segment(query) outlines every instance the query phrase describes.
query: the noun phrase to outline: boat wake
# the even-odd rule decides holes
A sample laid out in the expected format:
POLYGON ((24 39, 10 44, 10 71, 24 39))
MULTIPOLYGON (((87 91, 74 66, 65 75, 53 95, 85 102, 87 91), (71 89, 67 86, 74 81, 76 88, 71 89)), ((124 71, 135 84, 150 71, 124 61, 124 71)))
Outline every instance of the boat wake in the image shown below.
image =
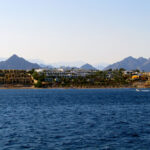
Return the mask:
POLYGON ((150 90, 148 90, 136 89, 137 92, 150 92, 150 90))

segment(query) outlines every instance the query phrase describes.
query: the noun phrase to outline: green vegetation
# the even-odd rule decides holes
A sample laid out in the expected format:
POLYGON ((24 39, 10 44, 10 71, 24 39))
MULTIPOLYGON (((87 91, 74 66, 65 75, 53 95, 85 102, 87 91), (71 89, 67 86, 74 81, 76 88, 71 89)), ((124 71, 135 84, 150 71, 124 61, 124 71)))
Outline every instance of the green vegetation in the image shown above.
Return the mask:
POLYGON ((90 74, 86 76, 72 76, 68 77, 60 76, 46 76, 46 72, 38 73, 34 71, 32 72, 32 76, 37 82, 35 85, 35 87, 79 87, 83 88, 85 87, 89 88, 95 87, 99 88, 102 87, 127 87, 131 85, 133 81, 131 79, 131 75, 124 75, 124 69, 114 70, 108 69, 110 70, 104 71, 99 71, 93 72, 90 74))
POLYGON ((34 84, 35 87, 39 88, 43 87, 42 82, 44 82, 46 77, 44 73, 40 74, 42 73, 38 73, 33 70, 30 72, 32 76, 36 81, 37 79, 37 83, 34 84))
POLYGON ((35 87, 40 88, 42 87, 42 83, 39 79, 36 84, 34 84, 35 87))
POLYGON ((73 70, 61 71, 56 69, 52 70, 48 70, 37 72, 34 69, 27 72, 28 71, 22 70, 0 70, 0 84, 3 85, 8 85, 6 84, 13 86, 17 85, 26 86, 33 86, 33 85, 37 88, 57 87, 61 88, 105 88, 110 87, 108 88, 115 87, 130 87, 143 86, 150 87, 150 73, 142 72, 138 70, 130 71, 126 71, 123 68, 114 70, 110 69, 105 71, 94 71, 76 70, 78 69, 73 70))

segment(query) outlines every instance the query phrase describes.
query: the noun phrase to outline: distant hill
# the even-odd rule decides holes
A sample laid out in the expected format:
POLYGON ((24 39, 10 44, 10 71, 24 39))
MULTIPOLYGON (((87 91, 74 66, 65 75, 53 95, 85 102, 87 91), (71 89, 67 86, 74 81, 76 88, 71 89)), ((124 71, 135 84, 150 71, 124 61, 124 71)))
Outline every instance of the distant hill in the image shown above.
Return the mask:
POLYGON ((102 62, 100 63, 98 63, 93 65, 96 69, 101 70, 102 70, 110 64, 102 62))
POLYGON ((62 62, 64 61, 60 62, 53 63, 49 64, 56 68, 58 68, 62 66, 67 66, 72 67, 76 66, 74 67, 79 67, 85 64, 85 62, 83 61, 70 61, 62 62))
POLYGON ((50 69, 55 68, 51 65, 39 64, 41 68, 45 68, 50 69))
POLYGON ((141 70, 145 71, 146 72, 150 72, 150 59, 149 59, 141 66, 141 70))
POLYGON ((98 64, 100 65, 94 65, 94 67, 98 70, 102 70, 107 66, 109 65, 104 65, 98 64))
POLYGON ((115 63, 106 67, 105 69, 104 67, 104 70, 113 69, 118 69, 123 68, 127 70, 133 70, 138 69, 142 71, 146 71, 149 72, 150 70, 150 60, 142 57, 136 59, 136 58, 129 56, 131 57, 128 57, 124 59, 121 61, 115 63))
POLYGON ((88 64, 84 64, 84 65, 80 67, 80 69, 89 70, 98 70, 96 68, 91 65, 87 63, 88 64))
POLYGON ((8 59, 5 61, 1 61, 0 64, 0 69, 9 69, 24 70, 33 69, 40 68, 40 66, 38 64, 34 63, 32 63, 28 61, 23 58, 16 56, 18 55, 14 55, 12 56, 8 59))

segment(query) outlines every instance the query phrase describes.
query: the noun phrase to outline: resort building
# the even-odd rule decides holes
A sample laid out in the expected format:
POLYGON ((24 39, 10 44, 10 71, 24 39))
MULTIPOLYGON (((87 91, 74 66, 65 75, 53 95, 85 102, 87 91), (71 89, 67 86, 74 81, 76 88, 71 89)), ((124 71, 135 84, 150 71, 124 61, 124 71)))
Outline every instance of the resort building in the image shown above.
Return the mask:
POLYGON ((81 77, 79 76, 84 77, 88 75, 90 75, 95 71, 89 71, 81 69, 74 69, 68 70, 64 70, 60 68, 61 69, 46 69, 44 70, 40 69, 36 69, 35 71, 42 74, 43 73, 44 73, 46 77, 59 77, 70 78, 74 77, 73 78, 77 77, 81 77))
POLYGON ((30 74, 29 75, 26 71, 22 70, 0 70, 0 84, 13 84, 11 85, 15 84, 30 85, 34 84, 33 83, 33 80, 30 74))

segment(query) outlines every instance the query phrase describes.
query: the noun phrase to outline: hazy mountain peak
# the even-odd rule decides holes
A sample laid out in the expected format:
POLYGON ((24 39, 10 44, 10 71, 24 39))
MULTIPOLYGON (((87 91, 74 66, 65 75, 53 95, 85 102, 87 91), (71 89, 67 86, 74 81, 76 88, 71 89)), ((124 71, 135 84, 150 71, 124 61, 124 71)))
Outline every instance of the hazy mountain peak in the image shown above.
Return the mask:
POLYGON ((0 62, 0 69, 11 69, 24 70, 36 68, 40 68, 40 66, 38 64, 32 63, 26 60, 25 59, 18 56, 14 54, 15 55, 13 55, 5 61, 0 62))
POLYGON ((131 56, 124 58, 124 60, 134 60, 137 59, 131 56))
POLYGON ((90 70, 96 70, 96 68, 91 65, 87 63, 85 64, 80 67, 81 69, 90 70))
POLYGON ((15 54, 13 55, 6 60, 6 61, 10 61, 15 60, 24 59, 20 57, 15 54))
POLYGON ((147 58, 141 57, 137 58, 140 59, 145 59, 147 58))
POLYGON ((18 56, 15 54, 14 54, 10 57, 20 57, 18 56))
POLYGON ((137 60, 139 61, 139 63, 143 64, 147 62, 149 60, 143 57, 139 57, 137 60))
POLYGON ((136 60, 144 61, 146 61, 149 60, 143 57, 140 57, 136 60))
POLYGON ((14 54, 8 59, 13 58, 21 58, 15 54, 14 54))
POLYGON ((123 68, 127 70, 133 70, 138 69, 146 71, 150 71, 150 61, 149 63, 148 59, 141 57, 137 58, 137 59, 131 56, 128 57, 120 61, 106 67, 104 70, 113 69, 118 69, 123 68))

